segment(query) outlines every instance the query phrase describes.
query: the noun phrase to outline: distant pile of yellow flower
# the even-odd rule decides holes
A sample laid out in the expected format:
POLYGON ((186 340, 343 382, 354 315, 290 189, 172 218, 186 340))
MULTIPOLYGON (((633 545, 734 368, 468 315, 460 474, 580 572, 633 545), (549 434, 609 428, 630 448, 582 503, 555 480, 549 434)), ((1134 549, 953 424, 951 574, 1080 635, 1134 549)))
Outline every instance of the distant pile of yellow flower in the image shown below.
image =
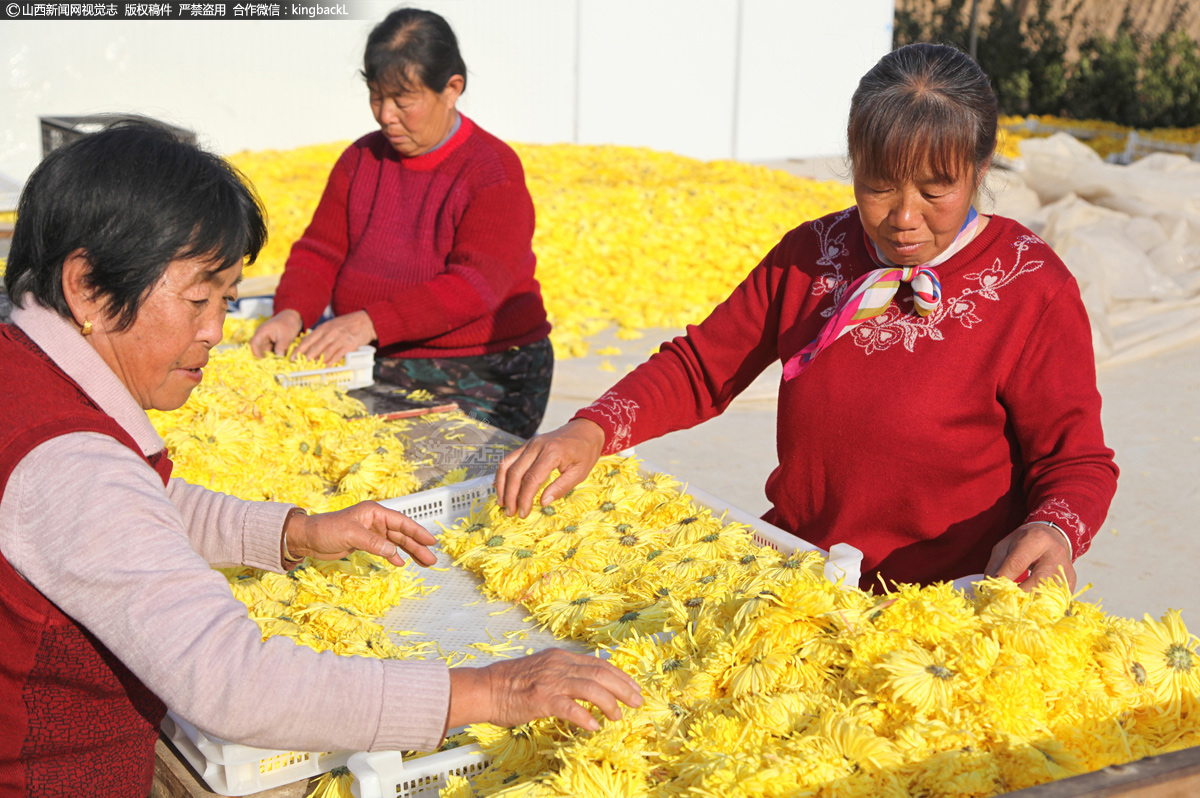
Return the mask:
MULTIPOLYGON (((1001 116, 1000 123, 998 154, 1008 158, 1020 158, 1019 141, 1026 138, 1037 138, 1049 136, 1058 131, 1068 132, 1093 149, 1102 157, 1125 151, 1128 135, 1136 129, 1101 120, 1077 120, 1047 115, 1026 117, 1016 116, 1001 116), (1038 130, 1031 130, 1026 124, 1032 121, 1038 130)), ((1160 128, 1137 131, 1139 135, 1149 139, 1178 144, 1194 145, 1200 142, 1200 126, 1188 128, 1160 128)))
POLYGON ((777 170, 729 161, 706 162, 646 149, 608 146, 517 146, 539 217, 533 246, 538 257, 538 274, 554 328, 555 353, 573 357, 587 353, 586 337, 615 324, 620 337, 637 337, 636 330, 678 326, 700 321, 721 301, 792 227, 854 203, 850 187, 799 178, 777 170))
MULTIPOLYGON (((591 734, 548 719, 509 729, 480 724, 469 730, 494 760, 472 783, 480 796, 811 796, 990 796, 1200 743, 1200 667, 1194 638, 1173 610, 1160 621, 1136 622, 1106 615, 1097 606, 1076 600, 1060 582, 1027 594, 1007 580, 986 580, 971 598, 947 584, 900 587, 883 596, 829 583, 815 553, 787 555, 754 545, 744 527, 724 524, 690 502, 668 476, 641 476, 634 461, 610 456, 574 492, 523 520, 506 515, 492 502, 443 535, 441 545, 482 576, 496 597, 520 601, 551 631, 611 648, 610 658, 643 685, 644 705, 591 734)), ((467 783, 454 779, 442 798, 471 795, 467 783)))
MULTIPOLYGON (((622 338, 639 338, 639 330, 655 327, 677 327, 703 319, 791 227, 854 203, 850 188, 836 183, 820 183, 762 167, 728 161, 703 162, 667 153, 622 146, 517 145, 538 216, 533 249, 538 257, 538 276, 554 329, 552 336, 558 357, 586 355, 589 336, 615 324, 622 338)), ((288 253, 310 220, 330 170, 345 145, 340 143, 284 151, 241 153, 229 159, 253 181, 269 210, 270 241, 248 275, 281 272, 288 253)))

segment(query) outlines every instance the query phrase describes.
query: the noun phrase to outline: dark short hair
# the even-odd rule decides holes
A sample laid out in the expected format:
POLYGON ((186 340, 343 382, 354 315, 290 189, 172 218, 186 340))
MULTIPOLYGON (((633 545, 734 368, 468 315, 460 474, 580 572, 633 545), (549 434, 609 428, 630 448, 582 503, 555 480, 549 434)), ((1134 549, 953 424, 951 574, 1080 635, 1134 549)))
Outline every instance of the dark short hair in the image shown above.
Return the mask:
POLYGON ((998 104, 986 74, 970 57, 955 48, 943 45, 921 43, 904 46, 884 56, 861 80, 852 98, 848 129, 849 160, 855 174, 867 178, 910 180, 927 164, 937 179, 954 182, 967 170, 976 176, 990 161, 996 146, 998 104))
POLYGON ((418 87, 412 85, 413 76, 434 92, 443 92, 452 75, 462 75, 465 84, 467 75, 465 64, 459 50, 455 34, 445 19, 433 11, 411 8, 402 8, 392 12, 370 32, 366 45, 362 75, 368 84, 385 86, 406 92, 418 87))
POLYGON ((114 319, 117 331, 132 326, 142 303, 173 260, 201 258, 211 261, 216 272, 248 259, 252 263, 266 241, 265 209, 246 179, 225 160, 181 140, 166 129, 143 122, 122 123, 84 137, 51 152, 33 172, 22 191, 5 274, 6 291, 18 305, 27 292, 39 304, 69 318, 71 314, 62 286, 62 266, 70 254, 82 249, 90 266, 86 284, 114 319))

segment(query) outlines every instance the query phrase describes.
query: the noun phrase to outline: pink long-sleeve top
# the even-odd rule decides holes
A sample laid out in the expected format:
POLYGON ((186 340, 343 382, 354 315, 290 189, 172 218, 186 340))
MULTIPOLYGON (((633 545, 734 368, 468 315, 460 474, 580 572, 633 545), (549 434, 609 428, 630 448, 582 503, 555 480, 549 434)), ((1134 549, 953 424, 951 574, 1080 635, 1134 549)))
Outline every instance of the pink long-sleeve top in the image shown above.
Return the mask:
MULTIPOLYGON (((101 433, 79 432, 58 436, 34 448, 18 463, 0 497, 0 550, 15 570, 65 613, 87 628, 180 717, 215 736, 252 746, 296 750, 430 750, 443 737, 449 704, 449 674, 444 662, 385 661, 315 652, 280 637, 262 641, 259 629, 212 564, 241 564, 281 572, 281 532, 290 504, 245 501, 172 478, 165 489, 158 474, 125 445, 101 433)), ((126 430, 147 456, 164 447, 146 414, 106 364, 69 322, 27 298, 12 320, 111 417, 126 430)))

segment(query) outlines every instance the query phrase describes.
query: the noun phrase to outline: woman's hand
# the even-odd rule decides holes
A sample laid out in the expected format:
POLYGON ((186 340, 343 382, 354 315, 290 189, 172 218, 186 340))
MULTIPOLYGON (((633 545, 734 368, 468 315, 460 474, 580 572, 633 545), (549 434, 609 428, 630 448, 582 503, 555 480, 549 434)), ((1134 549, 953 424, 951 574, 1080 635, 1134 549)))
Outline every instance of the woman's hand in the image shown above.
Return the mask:
POLYGON ((295 310, 287 309, 278 313, 258 327, 249 343, 254 357, 260 357, 267 351, 271 351, 280 356, 285 355, 290 345, 300 333, 303 327, 303 322, 299 313, 295 310))
POLYGON ((561 475, 546 488, 541 497, 541 505, 546 506, 562 496, 585 479, 602 454, 605 438, 602 427, 587 419, 576 419, 555 430, 535 437, 503 458, 497 470, 495 485, 498 502, 511 515, 516 511, 523 518, 529 514, 537 491, 557 467, 561 475))
POLYGON ((373 323, 366 311, 359 311, 342 316, 338 316, 313 328, 297 346, 292 356, 303 355, 311 359, 323 358, 326 365, 331 366, 342 360, 346 354, 372 342, 377 337, 373 323))
POLYGON ((1020 585, 1027 593, 1044 580, 1060 578, 1060 567, 1065 574, 1069 589, 1074 593, 1077 577, 1073 567, 1069 545, 1062 534, 1049 525, 1035 522, 1025 524, 1004 538, 995 545, 985 573, 990 576, 1006 577, 1014 581, 1029 569, 1031 575, 1020 585))
POLYGON ((631 677, 606 661, 557 649, 548 649, 528 657, 496 663, 483 668, 458 668, 450 670, 451 690, 447 729, 471 723, 486 722, 510 728, 542 717, 558 717, 591 732, 597 730, 600 724, 591 713, 576 701, 583 700, 598 708, 610 720, 620 720, 621 712, 617 702, 633 707, 642 705, 641 688, 631 677))
POLYGON ((331 560, 343 558, 358 549, 383 557, 393 564, 399 566, 405 564, 400 552, 406 552, 422 565, 429 566, 436 562, 436 556, 428 547, 436 544, 435 538, 421 526, 401 513, 388 509, 373 501, 366 501, 339 511, 314 515, 292 514, 285 525, 287 549, 292 556, 331 560))

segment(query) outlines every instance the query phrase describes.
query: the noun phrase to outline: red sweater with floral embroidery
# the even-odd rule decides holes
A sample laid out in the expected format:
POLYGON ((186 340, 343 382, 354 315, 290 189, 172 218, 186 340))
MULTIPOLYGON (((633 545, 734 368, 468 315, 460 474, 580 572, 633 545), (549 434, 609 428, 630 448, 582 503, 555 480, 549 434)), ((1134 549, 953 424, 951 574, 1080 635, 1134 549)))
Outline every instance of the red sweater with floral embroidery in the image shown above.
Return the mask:
POLYGON ((310 328, 330 303, 336 316, 366 310, 374 325, 381 355, 403 357, 448 357, 487 354, 545 339, 550 329, 535 273, 536 260, 531 245, 534 228, 534 209, 519 158, 511 148, 464 117, 458 131, 438 149, 412 158, 401 158, 379 131, 360 138, 339 157, 306 234, 294 245, 275 296, 275 311, 295 309, 310 328))
MULTIPOLYGON (((1105 517, 1116 486, 1117 469, 1103 439, 1090 329, 1075 280, 1049 246, 1013 220, 995 217, 967 248, 936 268, 943 290, 940 307, 923 319, 912 312, 912 295, 904 287, 886 313, 862 324, 820 353, 805 372, 780 386, 777 426, 778 463, 765 488, 772 506, 763 519, 824 548, 844 541, 864 550, 863 585, 878 584, 878 579, 924 583, 984 572, 993 545, 1026 521, 1051 520, 1070 536, 1076 558, 1085 551, 1105 517)), ((674 340, 577 416, 595 421, 605 429, 608 453, 715 417, 774 360, 787 360, 816 338, 836 300, 854 280, 874 267, 855 207, 802 225, 789 233, 707 319, 674 340)))

